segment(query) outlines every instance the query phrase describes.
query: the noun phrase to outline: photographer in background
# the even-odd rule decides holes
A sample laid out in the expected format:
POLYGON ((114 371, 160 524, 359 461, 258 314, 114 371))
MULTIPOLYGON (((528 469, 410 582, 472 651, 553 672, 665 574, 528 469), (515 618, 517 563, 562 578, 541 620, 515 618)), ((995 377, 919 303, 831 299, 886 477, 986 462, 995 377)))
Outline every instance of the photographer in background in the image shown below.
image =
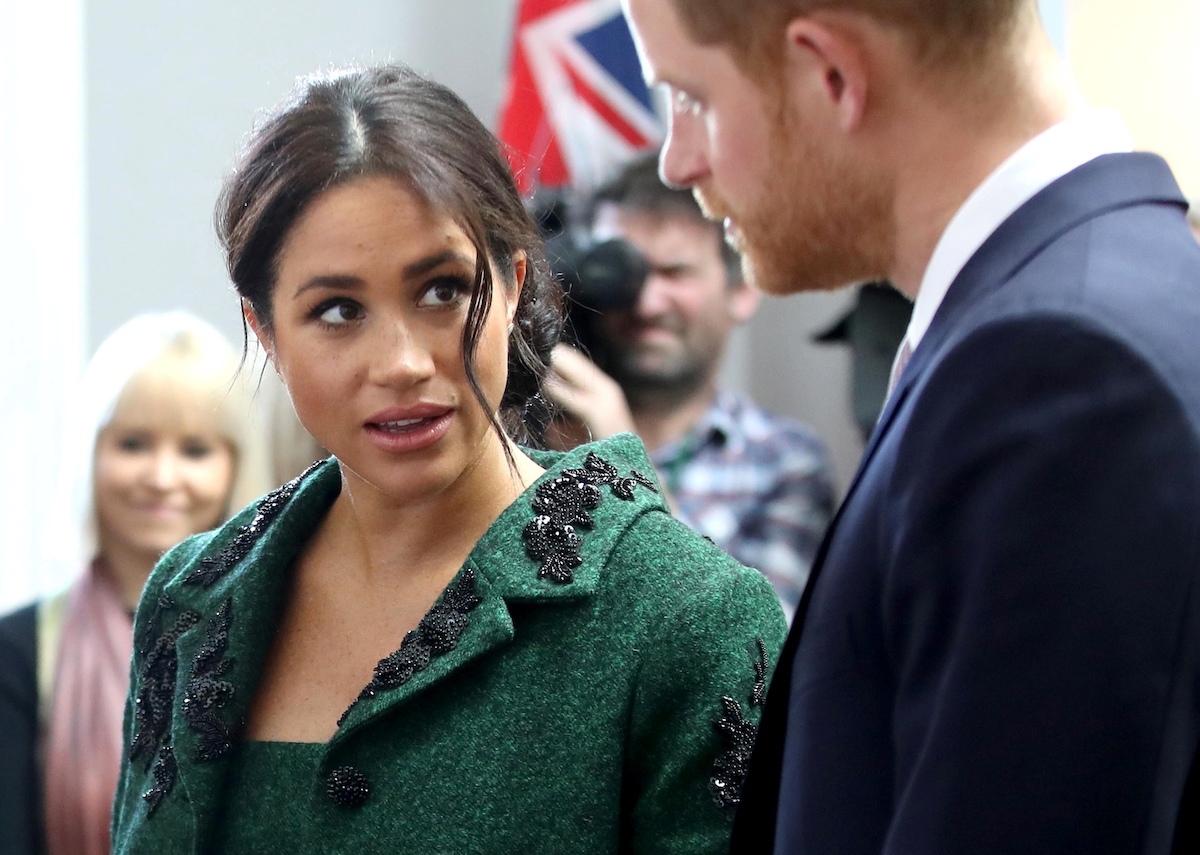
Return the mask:
POLYGON ((742 280, 738 256, 723 240, 722 226, 706 221, 690 192, 667 188, 658 178, 656 154, 633 161, 593 196, 588 222, 594 240, 622 239, 645 257, 649 271, 631 309, 606 312, 591 319, 593 361, 565 344, 557 348, 547 393, 569 416, 551 431, 551 444, 566 446, 631 430, 643 440, 682 520, 747 565, 759 569, 770 580, 790 618, 800 598, 812 560, 832 512, 833 493, 825 448, 809 427, 768 414, 741 395, 717 387, 719 369, 731 331, 752 316, 760 295, 742 280))

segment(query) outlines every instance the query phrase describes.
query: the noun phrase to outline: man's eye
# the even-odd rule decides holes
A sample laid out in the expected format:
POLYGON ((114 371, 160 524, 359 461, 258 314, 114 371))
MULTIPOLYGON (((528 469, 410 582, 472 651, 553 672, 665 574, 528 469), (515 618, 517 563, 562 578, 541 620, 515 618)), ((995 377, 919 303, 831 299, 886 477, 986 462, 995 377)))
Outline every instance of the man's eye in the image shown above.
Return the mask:
POLYGON ((448 278, 437 280, 429 284, 419 300, 419 305, 425 307, 432 307, 453 305, 460 301, 469 292, 469 287, 466 281, 458 278, 448 278))
POLYGON ((331 326, 339 326, 361 318, 361 309, 357 304, 342 300, 321 304, 314 312, 320 321, 331 326))

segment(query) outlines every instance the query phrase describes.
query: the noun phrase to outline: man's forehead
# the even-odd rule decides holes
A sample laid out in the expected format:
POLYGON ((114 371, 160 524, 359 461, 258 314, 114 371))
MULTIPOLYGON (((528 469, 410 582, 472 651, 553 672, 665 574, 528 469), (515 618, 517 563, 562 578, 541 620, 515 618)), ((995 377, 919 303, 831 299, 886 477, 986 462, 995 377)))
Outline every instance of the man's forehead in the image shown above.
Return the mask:
POLYGON ((688 39, 675 10, 673 0, 621 0, 623 10, 630 25, 630 29, 647 85, 652 87, 664 82, 661 78, 664 48, 681 47, 688 45, 688 39))

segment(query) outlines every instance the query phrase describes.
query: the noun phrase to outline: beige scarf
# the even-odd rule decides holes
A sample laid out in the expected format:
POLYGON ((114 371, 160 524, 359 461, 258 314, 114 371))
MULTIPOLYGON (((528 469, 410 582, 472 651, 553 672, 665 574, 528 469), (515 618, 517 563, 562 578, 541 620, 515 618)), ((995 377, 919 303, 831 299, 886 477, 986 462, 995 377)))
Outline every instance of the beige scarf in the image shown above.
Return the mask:
POLYGON ((111 810, 121 762, 123 712, 129 688, 129 665, 132 654, 132 623, 105 563, 97 559, 68 592, 54 674, 52 702, 45 719, 44 767, 45 771, 45 812, 48 855, 109 855, 111 810))

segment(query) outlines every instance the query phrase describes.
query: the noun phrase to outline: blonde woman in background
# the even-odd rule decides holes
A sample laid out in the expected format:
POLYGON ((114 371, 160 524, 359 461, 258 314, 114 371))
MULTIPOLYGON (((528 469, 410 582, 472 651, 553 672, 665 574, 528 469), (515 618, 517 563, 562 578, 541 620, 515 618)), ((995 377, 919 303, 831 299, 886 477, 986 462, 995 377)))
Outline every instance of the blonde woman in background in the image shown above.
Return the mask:
POLYGON ((69 590, 0 618, 0 851, 8 855, 101 855, 108 852, 110 813, 121 757, 121 725, 132 651, 132 616, 144 583, 159 556, 187 536, 212 528, 271 486, 247 388, 238 376, 238 356, 229 343, 209 324, 182 312, 140 315, 122 326, 101 345, 85 372, 79 395, 65 409, 81 428, 75 507, 83 572, 69 590))

